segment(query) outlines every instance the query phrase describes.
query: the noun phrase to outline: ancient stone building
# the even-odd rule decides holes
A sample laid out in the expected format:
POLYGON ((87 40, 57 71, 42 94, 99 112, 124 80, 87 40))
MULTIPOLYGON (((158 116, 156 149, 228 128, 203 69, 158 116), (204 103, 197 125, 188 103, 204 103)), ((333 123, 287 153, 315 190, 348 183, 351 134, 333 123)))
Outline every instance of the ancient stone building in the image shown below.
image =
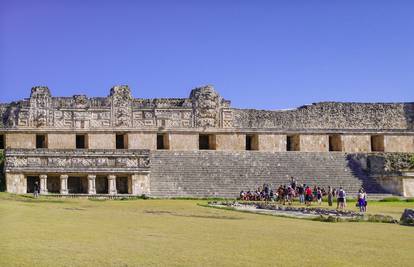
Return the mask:
POLYGON ((161 196, 212 196, 235 197, 240 190, 252 189, 266 182, 275 185, 287 182, 290 175, 307 184, 342 186, 354 193, 361 185, 373 193, 396 193, 409 195, 414 180, 400 174, 390 177, 383 171, 387 154, 414 152, 414 103, 351 103, 323 102, 283 111, 270 111, 231 108, 230 101, 224 99, 210 86, 195 88, 187 98, 168 98, 152 99, 132 98, 129 86, 116 86, 111 89, 108 97, 88 97, 84 95, 75 95, 71 97, 53 97, 48 87, 33 87, 28 99, 0 105, 0 147, 5 149, 5 171, 7 191, 14 193, 32 192, 35 180, 40 182, 41 193, 74 194, 123 194, 161 196), (378 155, 385 155, 378 167, 378 155))

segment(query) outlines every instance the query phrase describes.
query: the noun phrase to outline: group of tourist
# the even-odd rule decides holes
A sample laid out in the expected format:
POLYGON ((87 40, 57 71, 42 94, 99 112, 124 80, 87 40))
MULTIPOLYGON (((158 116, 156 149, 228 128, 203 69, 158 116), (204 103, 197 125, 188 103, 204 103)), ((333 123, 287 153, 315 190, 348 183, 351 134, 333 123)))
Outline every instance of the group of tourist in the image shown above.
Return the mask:
MULTIPOLYGON (((293 200, 297 198, 300 203, 309 206, 314 202, 318 203, 318 205, 321 205, 324 197, 326 197, 329 206, 332 206, 335 199, 337 204, 337 209, 346 209, 346 199, 347 195, 345 191, 342 187, 338 189, 328 186, 327 191, 324 187, 316 186, 312 187, 305 184, 297 184, 296 180, 292 177, 290 183, 286 185, 281 185, 273 190, 269 184, 265 184, 252 191, 241 191, 239 196, 241 200, 252 201, 276 201, 284 205, 291 205, 293 200)), ((357 194, 357 208, 358 206, 361 212, 365 212, 367 204, 367 195, 364 189, 362 187, 357 194)))

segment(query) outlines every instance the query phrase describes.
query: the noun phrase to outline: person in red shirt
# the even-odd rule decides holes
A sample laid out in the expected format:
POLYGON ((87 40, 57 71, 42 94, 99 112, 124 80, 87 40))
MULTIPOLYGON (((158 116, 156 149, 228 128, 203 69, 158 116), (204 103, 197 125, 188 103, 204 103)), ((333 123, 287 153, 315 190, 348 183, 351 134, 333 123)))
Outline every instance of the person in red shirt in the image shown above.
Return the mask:
POLYGON ((313 194, 312 190, 308 185, 305 190, 305 204, 307 205, 311 205, 312 200, 313 196, 313 194))

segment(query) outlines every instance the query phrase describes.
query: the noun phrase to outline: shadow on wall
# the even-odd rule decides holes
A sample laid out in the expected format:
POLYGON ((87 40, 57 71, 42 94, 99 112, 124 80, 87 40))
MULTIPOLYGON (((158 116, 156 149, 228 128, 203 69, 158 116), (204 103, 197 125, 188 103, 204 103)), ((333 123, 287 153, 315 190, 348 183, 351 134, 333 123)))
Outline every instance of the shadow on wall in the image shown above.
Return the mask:
POLYGON ((372 175, 370 171, 370 160, 368 154, 348 154, 346 158, 348 167, 350 168, 354 176, 355 176, 362 182, 362 186, 367 193, 378 193, 389 194, 390 192, 383 188, 372 175))
POLYGON ((407 125, 407 129, 412 130, 414 129, 414 103, 408 103, 404 104, 404 113, 407 125))

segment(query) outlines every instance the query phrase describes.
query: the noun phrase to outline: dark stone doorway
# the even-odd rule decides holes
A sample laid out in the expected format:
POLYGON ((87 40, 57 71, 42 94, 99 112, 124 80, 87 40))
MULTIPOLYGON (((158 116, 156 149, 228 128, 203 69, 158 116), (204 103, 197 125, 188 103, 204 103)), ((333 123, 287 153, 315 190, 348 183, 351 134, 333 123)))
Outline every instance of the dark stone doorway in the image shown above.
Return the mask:
POLYGON ((68 180, 68 188, 69 194, 87 194, 88 190, 87 179, 86 177, 69 177, 68 180))
POLYGON ((27 193, 34 193, 34 186, 36 181, 38 182, 39 188, 40 186, 40 180, 38 176, 27 176, 27 193))
POLYGON ((49 193, 59 193, 60 191, 60 178, 55 176, 49 177, 48 175, 47 182, 47 188, 49 193))
POLYGON ((95 182, 96 193, 99 194, 108 194, 108 181, 106 176, 97 176, 95 182))
POLYGON ((116 177, 116 185, 117 193, 120 194, 128 194, 128 177, 116 177))

